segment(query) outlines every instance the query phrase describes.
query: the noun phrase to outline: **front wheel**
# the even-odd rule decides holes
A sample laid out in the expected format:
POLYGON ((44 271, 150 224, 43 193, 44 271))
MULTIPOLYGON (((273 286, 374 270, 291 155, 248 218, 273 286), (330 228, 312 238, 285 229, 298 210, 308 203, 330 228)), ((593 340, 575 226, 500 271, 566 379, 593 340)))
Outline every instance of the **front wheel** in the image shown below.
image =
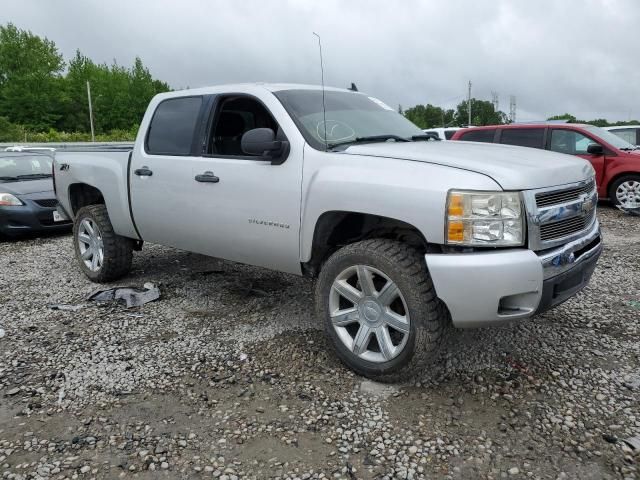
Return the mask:
POLYGON ((316 309, 325 326, 325 330, 339 358, 348 366, 359 374, 380 381, 401 381, 421 371, 435 358, 449 323, 448 315, 441 301, 437 298, 422 255, 409 246, 392 240, 376 239, 359 242, 346 246, 330 257, 321 270, 316 287, 316 309))
POLYGON ((133 240, 118 235, 114 232, 105 205, 90 205, 80 209, 74 221, 73 232, 75 255, 84 274, 92 281, 101 283, 115 280, 127 274, 131 267, 132 262, 133 240))
POLYGON ((640 176, 636 175, 626 175, 615 180, 611 185, 609 191, 609 197, 614 205, 640 205, 640 176))

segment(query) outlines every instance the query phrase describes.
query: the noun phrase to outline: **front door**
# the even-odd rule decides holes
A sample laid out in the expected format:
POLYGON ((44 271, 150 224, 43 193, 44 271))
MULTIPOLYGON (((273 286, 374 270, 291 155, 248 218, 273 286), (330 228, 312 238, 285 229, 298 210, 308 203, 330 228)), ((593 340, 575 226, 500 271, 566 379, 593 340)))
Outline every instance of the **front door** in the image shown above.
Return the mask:
MULTIPOLYGON (((215 257, 296 273, 300 273, 299 240, 302 169, 302 145, 293 144, 285 161, 275 166, 271 161, 245 155, 240 145, 242 134, 253 128, 271 128, 284 138, 284 134, 266 106, 254 97, 239 94, 231 96, 219 96, 214 99, 213 106, 204 117, 207 128, 204 134, 204 151, 201 141, 198 153, 186 156, 146 155, 137 160, 153 171, 153 175, 145 178, 136 178, 134 171, 142 166, 132 164, 132 202, 136 223, 143 239, 215 257)), ((153 139, 155 114, 148 138, 153 139)))
POLYGON ((551 131, 549 147, 552 151, 579 156, 589 161, 592 165, 595 171, 597 185, 601 185, 604 176, 605 158, 605 154, 590 154, 587 150, 588 146, 592 144, 599 144, 597 141, 575 130, 563 128, 553 128, 551 131))

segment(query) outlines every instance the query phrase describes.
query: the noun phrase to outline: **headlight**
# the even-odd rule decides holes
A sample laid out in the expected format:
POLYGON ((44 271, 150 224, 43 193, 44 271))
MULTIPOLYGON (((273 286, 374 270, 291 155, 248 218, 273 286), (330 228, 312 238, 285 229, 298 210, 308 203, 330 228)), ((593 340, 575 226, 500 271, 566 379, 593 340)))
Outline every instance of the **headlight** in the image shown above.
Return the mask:
POLYGON ((447 244, 453 245, 476 246, 519 246, 524 244, 524 221, 520 196, 518 192, 489 192, 457 191, 453 190, 448 193, 447 206, 445 240, 447 244))
POLYGON ((8 193, 0 193, 0 206, 17 206, 24 205, 22 201, 13 195, 8 193))

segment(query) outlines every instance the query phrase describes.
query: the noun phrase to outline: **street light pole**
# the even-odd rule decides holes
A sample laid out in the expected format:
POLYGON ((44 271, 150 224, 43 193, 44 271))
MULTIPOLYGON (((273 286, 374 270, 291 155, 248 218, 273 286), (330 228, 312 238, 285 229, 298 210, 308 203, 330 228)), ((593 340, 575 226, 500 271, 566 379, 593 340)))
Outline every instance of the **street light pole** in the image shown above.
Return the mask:
POLYGON ((90 83, 87 79, 86 86, 87 84, 87 90, 89 109, 89 116, 91 132, 91 136, 92 142, 95 142, 95 136, 93 118, 92 102, 91 97, 90 83))

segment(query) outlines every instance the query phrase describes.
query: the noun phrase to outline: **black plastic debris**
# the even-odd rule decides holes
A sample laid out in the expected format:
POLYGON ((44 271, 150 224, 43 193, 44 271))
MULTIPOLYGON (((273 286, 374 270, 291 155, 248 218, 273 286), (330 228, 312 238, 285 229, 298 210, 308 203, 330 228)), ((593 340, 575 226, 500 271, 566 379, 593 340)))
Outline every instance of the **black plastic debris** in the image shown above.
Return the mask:
POLYGON ((150 302, 154 301, 160 298, 160 290, 154 283, 145 283, 142 289, 135 287, 117 287, 105 290, 100 290, 93 293, 88 297, 88 300, 99 302, 108 302, 117 301, 124 302, 127 308, 138 307, 150 302))
POLYGON ((60 304, 56 304, 54 305, 50 305, 51 310, 68 311, 72 311, 74 312, 84 308, 84 305, 78 305, 60 304))

